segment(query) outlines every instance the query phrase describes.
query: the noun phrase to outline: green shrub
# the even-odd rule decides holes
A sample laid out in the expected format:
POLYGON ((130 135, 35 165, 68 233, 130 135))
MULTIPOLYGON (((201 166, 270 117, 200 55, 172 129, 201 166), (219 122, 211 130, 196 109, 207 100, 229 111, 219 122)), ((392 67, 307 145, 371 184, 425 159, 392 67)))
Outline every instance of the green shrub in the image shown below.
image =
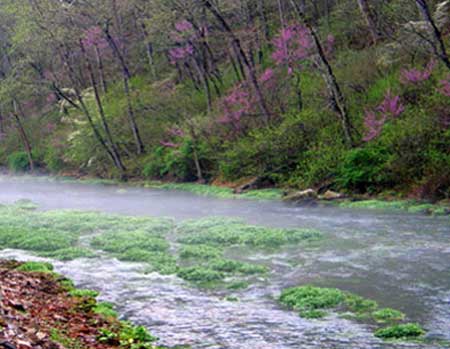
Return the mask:
POLYGON ((8 156, 7 161, 9 169, 15 172, 24 172, 29 170, 30 166, 28 156, 26 152, 14 152, 8 156))
POLYGON ((342 188, 362 193, 375 191, 384 185, 387 181, 385 166, 389 155, 384 149, 377 147, 371 147, 367 147, 351 150, 345 154, 342 165, 339 169, 336 179, 337 184, 342 188))

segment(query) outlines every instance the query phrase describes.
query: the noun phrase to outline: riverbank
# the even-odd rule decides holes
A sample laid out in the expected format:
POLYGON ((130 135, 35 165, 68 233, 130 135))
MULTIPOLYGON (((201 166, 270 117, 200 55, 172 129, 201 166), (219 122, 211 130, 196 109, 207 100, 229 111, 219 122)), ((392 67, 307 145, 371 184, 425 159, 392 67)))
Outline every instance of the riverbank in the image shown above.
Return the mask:
MULTIPOLYGON (((147 188, 166 190, 183 191, 206 197, 229 199, 260 200, 283 201, 293 204, 322 205, 332 205, 345 208, 386 211, 398 211, 440 216, 450 215, 450 199, 434 202, 405 198, 391 194, 374 196, 362 195, 354 195, 330 192, 331 196, 321 195, 311 189, 303 191, 295 190, 291 188, 271 188, 238 190, 243 185, 235 185, 228 183, 222 184, 179 183, 133 179, 126 181, 114 179, 105 179, 93 177, 55 176, 48 176, 44 174, 31 177, 34 180, 71 182, 95 185, 111 185, 147 188)), ((4 170, 0 172, 4 175, 13 175, 4 170)), ((22 178, 28 178, 32 175, 24 174, 22 178)))
POLYGON ((75 289, 71 281, 53 272, 53 268, 51 264, 33 262, 23 263, 5 260, 0 260, 0 323, 0 347, 10 349, 27 349, 31 348, 54 349, 75 349, 79 348, 102 349, 146 349, 157 348, 155 344, 156 338, 149 334, 145 328, 118 320, 111 304, 96 302, 97 293, 93 291, 75 289))

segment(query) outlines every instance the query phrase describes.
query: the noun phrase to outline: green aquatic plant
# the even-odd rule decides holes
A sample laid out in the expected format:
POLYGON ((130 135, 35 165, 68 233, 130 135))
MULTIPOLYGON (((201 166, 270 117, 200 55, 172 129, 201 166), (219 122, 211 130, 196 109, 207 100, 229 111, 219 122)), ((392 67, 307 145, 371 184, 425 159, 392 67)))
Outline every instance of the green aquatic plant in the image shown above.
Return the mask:
POLYGON ((197 245, 205 245, 227 247, 240 245, 244 245, 259 248, 278 248, 284 245, 315 241, 319 240, 323 234, 315 230, 307 229, 291 229, 271 228, 246 224, 243 220, 213 217, 194 221, 188 221, 181 224, 178 229, 180 233, 179 242, 184 244, 197 245))
POLYGON ((404 320, 405 316, 405 314, 397 310, 389 308, 384 308, 373 312, 372 317, 379 323, 387 323, 404 320))
POLYGON ((91 246, 107 252, 119 253, 123 253, 130 249, 138 249, 146 251, 163 252, 168 250, 169 246, 168 242, 163 237, 156 235, 151 231, 125 231, 123 232, 116 232, 106 233, 95 237, 91 242, 91 246))
POLYGON ((392 326, 385 328, 380 329, 375 332, 375 336, 384 339, 408 339, 421 337, 425 334, 425 330, 419 325, 414 323, 409 323, 405 324, 401 324, 392 326))
POLYGON ((63 249, 47 252, 43 252, 39 253, 40 256, 48 258, 51 258, 63 261, 68 261, 77 259, 82 258, 93 258, 97 255, 91 250, 86 248, 80 247, 71 247, 63 249))
POLYGON ((325 309, 330 309, 335 308, 344 303, 346 297, 345 296, 344 292, 337 289, 329 288, 322 288, 311 286, 304 286, 300 287, 295 287, 283 291, 279 299, 281 303, 289 307, 289 308, 303 312, 312 310, 325 309))
POLYGON ((215 259, 207 263, 208 267, 216 271, 232 274, 242 274, 249 275, 263 273, 267 272, 267 268, 263 266, 251 264, 233 260, 225 259, 215 259))
POLYGON ((200 266, 192 267, 180 268, 177 274, 179 277, 187 281, 198 283, 206 283, 222 281, 226 275, 224 273, 216 271, 206 267, 200 266))
POLYGON ((374 321, 378 323, 384 323, 397 324, 390 327, 377 330, 374 335, 381 338, 409 338, 418 337, 424 334, 423 328, 416 324, 398 324, 405 319, 405 314, 397 310, 389 308, 379 309, 377 301, 364 298, 352 293, 333 288, 325 288, 306 285, 307 286, 295 287, 284 290, 279 298, 280 303, 286 306, 290 309, 298 311, 301 317, 313 319, 321 318, 327 315, 328 310, 343 314, 348 317, 348 313, 352 314, 351 318, 361 321, 374 321))

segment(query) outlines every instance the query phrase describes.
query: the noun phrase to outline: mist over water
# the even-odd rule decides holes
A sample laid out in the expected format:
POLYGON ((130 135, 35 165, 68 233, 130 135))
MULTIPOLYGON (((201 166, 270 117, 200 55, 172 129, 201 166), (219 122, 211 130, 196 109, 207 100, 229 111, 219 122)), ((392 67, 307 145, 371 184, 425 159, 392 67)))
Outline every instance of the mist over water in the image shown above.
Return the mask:
MULTIPOLYGON (((392 348, 392 344, 383 343, 374 337, 370 327, 332 315, 321 321, 301 319, 296 313, 279 308, 275 300, 283 288, 311 283, 319 286, 336 287, 379 301, 381 307, 392 307, 405 312, 411 321, 422 323, 432 337, 450 340, 450 219, 446 217, 433 217, 403 213, 345 209, 319 206, 314 207, 294 206, 279 202, 217 199, 181 192, 108 185, 94 185, 37 178, 0 176, 0 203, 12 203, 21 199, 28 199, 38 204, 41 210, 72 209, 144 216, 171 217, 180 220, 213 216, 239 217, 250 223, 276 227, 317 228, 325 234, 325 241, 317 248, 288 247, 275 254, 252 253, 236 250, 233 257, 269 265, 273 271, 266 279, 257 280, 249 289, 233 293, 240 298, 239 302, 228 302, 223 291, 201 291, 173 276, 165 277, 158 274, 143 275, 141 264, 120 262, 105 256, 91 260, 80 259, 70 262, 54 262, 56 269, 74 280, 79 286, 102 291, 102 299, 114 302, 123 317, 147 326, 167 345, 188 344, 196 348, 228 348, 232 349, 265 348, 271 349, 320 348, 392 348)), ((0 257, 33 258, 29 254, 19 251, 0 252, 0 257)), ((395 344, 395 348, 434 348, 425 344, 395 344)))

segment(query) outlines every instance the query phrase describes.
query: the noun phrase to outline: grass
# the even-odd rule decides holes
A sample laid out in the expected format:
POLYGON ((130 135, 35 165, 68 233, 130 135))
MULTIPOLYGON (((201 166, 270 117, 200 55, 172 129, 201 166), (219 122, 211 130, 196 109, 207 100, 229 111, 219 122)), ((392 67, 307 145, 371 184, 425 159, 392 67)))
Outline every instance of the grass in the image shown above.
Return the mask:
POLYGON ((301 317, 312 319, 316 319, 324 317, 331 311, 341 314, 351 313, 356 315, 355 319, 372 321, 379 324, 388 323, 393 326, 379 329, 375 333, 376 336, 384 339, 393 338, 409 338, 418 337, 426 333, 419 325, 413 324, 400 324, 405 318, 405 314, 397 310, 389 308, 384 308, 380 309, 376 301, 364 298, 352 293, 333 288, 323 288, 310 285, 295 287, 284 290, 279 298, 279 302, 290 309, 298 311, 301 317))
POLYGON ((81 258, 93 258, 97 255, 91 250, 86 248, 80 247, 69 247, 67 248, 61 249, 53 251, 39 253, 39 255, 43 257, 55 259, 63 261, 69 261, 81 258))

